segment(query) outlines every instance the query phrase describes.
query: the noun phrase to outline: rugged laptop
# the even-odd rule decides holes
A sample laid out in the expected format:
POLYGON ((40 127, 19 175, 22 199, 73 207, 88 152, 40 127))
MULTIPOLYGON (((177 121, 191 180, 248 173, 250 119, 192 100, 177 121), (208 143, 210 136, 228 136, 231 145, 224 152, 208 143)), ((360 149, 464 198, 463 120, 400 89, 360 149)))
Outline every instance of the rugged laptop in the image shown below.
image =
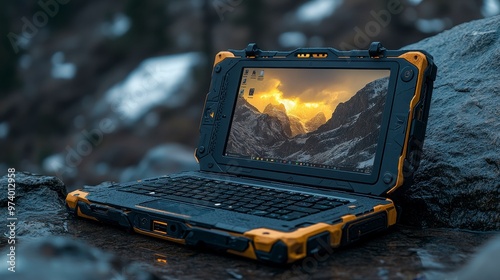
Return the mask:
POLYGON ((384 230, 396 223, 398 214, 394 203, 386 197, 409 180, 419 164, 433 85, 437 70, 430 55, 422 51, 387 50, 378 43, 373 43, 368 50, 339 51, 331 48, 303 48, 292 51, 262 51, 253 43, 243 50, 222 51, 216 55, 211 82, 201 119, 199 145, 194 153, 201 170, 168 175, 125 183, 116 183, 109 187, 91 187, 69 193, 66 199, 68 209, 77 216, 124 227, 138 233, 188 245, 203 246, 254 259, 276 263, 290 263, 331 247, 343 246, 373 233, 384 230))

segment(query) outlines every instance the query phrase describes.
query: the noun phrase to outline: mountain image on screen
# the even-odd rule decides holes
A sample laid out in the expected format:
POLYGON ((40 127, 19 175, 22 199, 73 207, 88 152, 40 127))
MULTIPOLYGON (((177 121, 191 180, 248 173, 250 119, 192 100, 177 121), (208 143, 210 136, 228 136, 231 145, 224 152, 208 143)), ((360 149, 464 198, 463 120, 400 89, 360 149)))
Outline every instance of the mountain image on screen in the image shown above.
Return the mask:
POLYGON ((279 159, 284 161, 312 163, 350 169, 369 169, 373 166, 388 86, 389 76, 368 83, 353 95, 349 100, 338 104, 329 119, 321 112, 309 120, 304 122, 292 115, 288 114, 284 105, 267 105, 262 113, 248 102, 244 97, 238 97, 231 129, 226 148, 226 153, 237 155, 279 159))

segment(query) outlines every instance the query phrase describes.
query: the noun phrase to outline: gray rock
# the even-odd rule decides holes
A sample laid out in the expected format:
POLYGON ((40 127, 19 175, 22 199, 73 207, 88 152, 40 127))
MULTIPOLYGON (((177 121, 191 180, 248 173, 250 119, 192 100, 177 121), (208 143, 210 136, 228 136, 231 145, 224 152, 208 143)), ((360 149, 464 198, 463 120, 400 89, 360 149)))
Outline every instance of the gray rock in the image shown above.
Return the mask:
POLYGON ((497 237, 491 240, 480 248, 474 257, 460 270, 446 277, 448 279, 474 280, 475 279, 498 279, 500 272, 498 265, 498 261, 500 258, 500 236, 497 237))
MULTIPOLYGON (((0 192, 0 220, 10 222, 9 218, 15 218, 16 234, 17 238, 27 240, 67 232, 66 221, 67 214, 65 209, 64 202, 66 191, 65 185, 56 177, 37 175, 24 172, 17 172, 15 178, 15 190, 14 201, 8 200, 6 191, 0 192), (14 202, 14 208, 12 212, 8 211, 8 202, 14 202)), ((0 239, 0 246, 7 244, 10 230, 6 227, 2 227, 0 239)), ((0 186, 7 186, 8 180, 7 175, 0 179, 0 186)))
POLYGON ((125 182, 145 178, 186 171, 195 170, 200 169, 193 155, 193 150, 183 145, 172 143, 167 144, 163 144, 150 149, 137 166, 128 168, 123 171, 120 177, 120 181, 125 182))
MULTIPOLYGON (((45 189, 49 190, 53 192, 60 198, 65 198, 66 194, 66 188, 63 182, 59 179, 51 176, 37 175, 25 172, 17 172, 14 177, 15 191, 15 199, 19 199, 31 195, 31 193, 38 190, 45 189)), ((0 193, 0 207, 4 207, 7 206, 8 199, 7 196, 8 194, 5 190, 0 193)), ((0 186, 8 186, 8 176, 4 176, 0 178, 0 186)))
MULTIPOLYGON (((160 279, 158 277, 142 268, 136 263, 132 263, 110 253, 104 252, 83 242, 64 237, 54 237, 50 238, 46 237, 23 244, 18 247, 15 272, 4 269, 0 272, 0 279, 17 279, 64 280, 68 279, 79 280, 96 279, 94 280, 107 279, 127 279, 150 280, 160 279)), ((7 263, 8 251, 2 250, 2 260, 7 259, 1 263, 7 263)))
POLYGON ((438 74, 433 93, 422 162, 420 168, 415 175, 415 184, 403 192, 400 204, 403 208, 402 222, 407 224, 428 227, 445 227, 481 230, 500 230, 500 85, 499 81, 500 67, 500 15, 464 24, 405 48, 426 50, 433 55, 438 68, 438 74))

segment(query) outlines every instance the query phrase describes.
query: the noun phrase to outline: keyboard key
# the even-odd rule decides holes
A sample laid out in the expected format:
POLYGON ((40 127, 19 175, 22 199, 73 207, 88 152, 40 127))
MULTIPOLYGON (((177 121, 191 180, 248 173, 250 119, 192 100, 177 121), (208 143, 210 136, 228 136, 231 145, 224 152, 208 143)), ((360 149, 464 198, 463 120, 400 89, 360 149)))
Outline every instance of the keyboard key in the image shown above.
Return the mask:
POLYGON ((292 200, 299 201, 305 199, 305 197, 300 195, 293 195, 288 198, 292 200))
POLYGON ((254 210, 248 213, 248 214, 260 216, 264 216, 270 213, 267 212, 262 210, 254 210))
POLYGON ((279 203, 273 205, 278 208, 283 208, 287 206, 287 204, 279 203))
POLYGON ((311 208, 300 207, 292 205, 286 207, 286 210, 293 211, 297 211, 305 213, 312 214, 320 212, 320 210, 311 208))
POLYGON ((146 190, 148 190, 153 191, 157 189, 159 187, 149 186, 142 186, 141 189, 146 190))
POLYGON ((269 212, 274 212, 280 209, 278 208, 273 207, 266 210, 269 212))
POLYGON ((208 192, 207 191, 206 196, 213 197, 220 197, 220 195, 216 193, 212 193, 208 192))
POLYGON ((281 204, 290 205, 297 203, 297 201, 291 200, 287 200, 289 201, 285 201, 281 202, 281 204))
POLYGON ((266 196, 268 195, 259 197, 260 200, 262 200, 273 203, 275 198, 273 197, 275 196, 266 196))
POLYGON ((317 209, 322 210, 327 210, 333 208, 333 207, 327 205, 317 204, 315 205, 314 205, 311 207, 317 209))
POLYGON ((265 216, 269 218, 279 219, 281 216, 280 214, 272 213, 269 214, 265 216))
POLYGON ((258 205, 259 205, 265 202, 265 201, 258 199, 254 200, 253 199, 252 203, 258 205))
POLYGON ((280 203, 288 201, 282 198, 276 198, 274 199, 273 200, 274 203, 280 203))
POLYGON ((318 202, 318 204, 330 206, 333 208, 333 207, 337 207, 343 205, 343 203, 335 201, 329 200, 326 200, 318 202))
POLYGON ((306 216, 306 214, 304 213, 297 212, 294 212, 284 215, 281 216, 281 219, 288 221, 293 220, 306 216))
POLYGON ((294 205, 302 207, 309 207, 313 205, 312 203, 302 202, 297 202, 299 203, 295 203, 294 205))
POLYGON ((247 204, 242 202, 238 202, 233 204, 232 205, 232 206, 238 208, 236 207, 241 207, 247 204))
POLYGON ((315 203, 320 201, 324 199, 323 197, 317 197, 313 196, 311 197, 310 197, 304 200, 304 202, 315 203))
POLYGON ((235 208, 234 210, 241 213, 248 213, 254 210, 248 208, 242 207, 238 207, 240 208, 235 208))

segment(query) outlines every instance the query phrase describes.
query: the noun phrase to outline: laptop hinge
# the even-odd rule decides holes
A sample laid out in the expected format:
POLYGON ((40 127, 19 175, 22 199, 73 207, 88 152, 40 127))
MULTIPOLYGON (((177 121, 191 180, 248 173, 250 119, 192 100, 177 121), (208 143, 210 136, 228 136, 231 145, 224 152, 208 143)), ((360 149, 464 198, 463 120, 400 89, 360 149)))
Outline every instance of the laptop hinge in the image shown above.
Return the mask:
POLYGON ((256 43, 249 43, 247 47, 245 49, 245 53, 246 57, 258 57, 261 51, 259 47, 258 47, 256 43))
POLYGON ((385 53, 387 49, 385 47, 384 48, 380 42, 373 42, 370 44, 369 51, 369 56, 372 58, 380 58, 385 56, 385 53))

